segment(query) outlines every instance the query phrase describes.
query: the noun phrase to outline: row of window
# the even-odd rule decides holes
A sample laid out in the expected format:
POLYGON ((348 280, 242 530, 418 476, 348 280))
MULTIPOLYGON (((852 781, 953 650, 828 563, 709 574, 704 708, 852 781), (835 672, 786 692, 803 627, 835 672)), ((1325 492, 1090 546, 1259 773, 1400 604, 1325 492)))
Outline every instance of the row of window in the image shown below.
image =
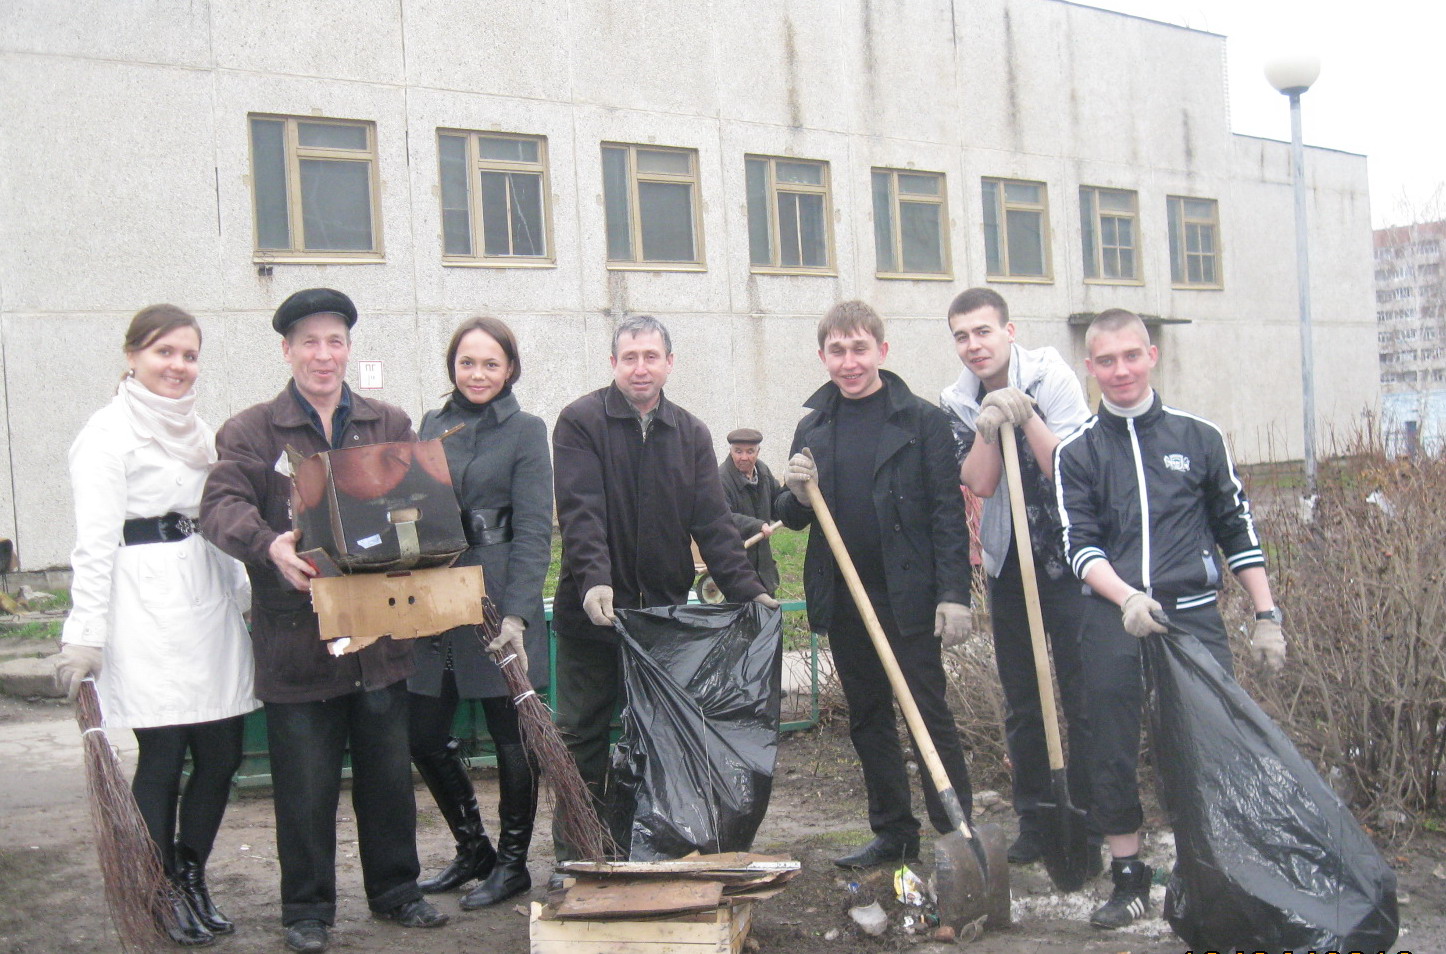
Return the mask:
MULTIPOLYGON (((258 258, 305 260, 309 258, 376 260, 383 254, 376 197, 376 131, 373 123, 253 114, 250 118, 256 245, 258 258)), ((550 265, 554 262, 546 138, 540 136, 442 129, 437 132, 444 264, 550 265)), ((611 265, 695 269, 704 267, 697 149, 606 142, 601 144, 607 259, 611 265)), ((749 256, 754 271, 832 274, 835 268, 832 231, 830 168, 828 161, 749 155, 744 157, 749 256)), ((945 174, 875 167, 870 175, 879 278, 947 278, 952 273, 945 174)), ((980 181, 988 279, 1052 281, 1048 187, 1042 182, 985 177, 980 181)), ((1088 281, 1142 283, 1138 192, 1082 185, 1079 194, 1083 272, 1088 281)), ((1213 199, 1167 195, 1166 212, 1172 284, 1217 289, 1222 283, 1218 203, 1213 199)))

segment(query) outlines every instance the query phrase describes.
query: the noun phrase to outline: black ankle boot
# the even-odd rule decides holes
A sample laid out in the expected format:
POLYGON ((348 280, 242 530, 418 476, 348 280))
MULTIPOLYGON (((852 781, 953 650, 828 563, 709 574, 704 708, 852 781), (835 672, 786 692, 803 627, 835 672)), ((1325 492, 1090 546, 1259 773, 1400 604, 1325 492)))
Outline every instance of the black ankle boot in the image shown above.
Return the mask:
POLYGON ((423 893, 438 893, 452 890, 471 880, 488 876, 495 866, 496 853, 485 832, 472 783, 460 754, 460 741, 451 738, 443 749, 423 756, 413 756, 414 763, 436 802, 456 841, 457 855, 437 876, 417 882, 423 893))
POLYGON ((186 947, 198 947, 214 944, 216 936, 202 923, 178 880, 173 877, 172 882, 175 890, 170 901, 170 909, 174 916, 173 921, 165 921, 166 933, 176 945, 186 947))
POLYGON ((530 889, 532 883, 527 866, 527 860, 537 804, 537 774, 524 746, 520 744, 504 744, 497 747, 500 795, 499 804, 499 830, 496 865, 484 881, 461 899, 460 906, 463 910, 473 910, 500 902, 530 889))
POLYGON ((229 934, 234 931, 234 923, 225 917, 215 906, 209 894, 209 890, 205 880, 205 865, 195 851, 178 842, 175 846, 176 883, 188 901, 198 920, 210 933, 217 935, 229 934))

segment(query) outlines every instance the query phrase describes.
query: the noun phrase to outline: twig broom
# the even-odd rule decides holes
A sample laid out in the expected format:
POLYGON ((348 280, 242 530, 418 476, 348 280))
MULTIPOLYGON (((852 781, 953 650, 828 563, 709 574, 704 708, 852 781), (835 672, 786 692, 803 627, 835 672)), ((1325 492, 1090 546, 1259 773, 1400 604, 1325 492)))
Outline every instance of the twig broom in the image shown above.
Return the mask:
POLYGON ((101 724, 101 707, 92 678, 83 681, 76 702, 76 717, 81 730, 89 802, 107 909, 124 952, 153 952, 168 946, 167 927, 174 927, 173 892, 115 752, 101 724))

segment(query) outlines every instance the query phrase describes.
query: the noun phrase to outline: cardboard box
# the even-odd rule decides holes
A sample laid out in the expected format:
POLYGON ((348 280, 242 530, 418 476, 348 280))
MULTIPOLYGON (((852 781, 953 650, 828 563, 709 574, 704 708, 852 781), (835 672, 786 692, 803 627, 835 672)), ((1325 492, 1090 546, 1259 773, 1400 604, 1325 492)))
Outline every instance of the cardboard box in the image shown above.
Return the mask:
POLYGON ((530 954, 683 954, 740 954, 751 924, 751 900, 724 904, 710 911, 643 920, 605 919, 557 919, 550 906, 534 901, 531 906, 530 935, 530 954))
POLYGON ((418 442, 390 442, 337 449, 293 461, 292 518, 300 535, 297 551, 321 549, 343 573, 391 571, 448 565, 468 547, 441 440, 418 442))
POLYGON ((333 643, 333 654, 353 653, 384 636, 407 639, 436 635, 457 626, 484 622, 485 584, 481 566, 445 567, 387 573, 365 573, 312 579, 312 600, 322 640, 348 640, 344 643, 333 643))

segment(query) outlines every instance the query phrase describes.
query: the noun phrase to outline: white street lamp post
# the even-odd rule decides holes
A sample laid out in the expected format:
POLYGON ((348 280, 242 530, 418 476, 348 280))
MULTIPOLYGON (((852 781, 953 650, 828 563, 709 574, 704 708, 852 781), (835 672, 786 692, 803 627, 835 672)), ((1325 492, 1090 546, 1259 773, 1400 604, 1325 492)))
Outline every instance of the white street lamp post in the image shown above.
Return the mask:
POLYGON ((1294 55, 1276 58, 1265 65, 1265 75, 1272 86, 1289 98, 1292 130, 1292 156, 1297 256, 1297 277, 1300 324, 1304 435, 1304 461, 1307 497, 1313 498, 1316 492, 1317 468, 1315 433, 1316 427, 1310 299, 1309 266, 1303 143, 1300 102, 1301 96, 1319 78, 1320 58, 1309 55, 1294 55))

